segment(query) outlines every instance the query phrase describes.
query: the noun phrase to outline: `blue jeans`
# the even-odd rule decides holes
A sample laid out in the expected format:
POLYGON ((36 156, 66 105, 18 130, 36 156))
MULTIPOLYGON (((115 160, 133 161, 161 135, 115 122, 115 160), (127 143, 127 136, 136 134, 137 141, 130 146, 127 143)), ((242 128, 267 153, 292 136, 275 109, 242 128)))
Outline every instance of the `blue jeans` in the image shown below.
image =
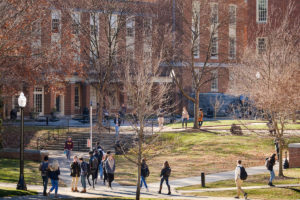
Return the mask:
POLYGON ((66 156, 68 160, 70 160, 71 154, 71 150, 66 149, 65 152, 66 150, 66 156))
POLYGON ((161 178, 160 186, 162 187, 164 180, 166 181, 166 185, 167 185, 169 189, 170 187, 169 183, 168 178, 164 177, 161 178))
POLYGON ((117 125, 116 124, 115 129, 116 133, 115 136, 118 137, 119 135, 119 126, 117 125))
POLYGON ((42 176, 43 182, 43 189, 44 187, 43 193, 45 194, 47 191, 48 177, 49 176, 42 176))
POLYGON ((145 177, 141 176, 141 183, 140 187, 142 188, 143 182, 145 186, 147 188, 148 188, 145 177))
POLYGON ((81 175, 81 183, 83 188, 86 189, 86 175, 81 175))
POLYGON ((270 170, 270 178, 269 182, 272 183, 272 182, 275 177, 275 174, 273 169, 271 172, 270 170))
POLYGON ((203 121, 199 121, 198 123, 199 127, 201 127, 203 123, 203 121))
POLYGON ((186 128, 187 126, 187 120, 188 122, 187 118, 183 118, 182 121, 182 127, 184 127, 184 123, 186 128))
POLYGON ((100 178, 103 179, 103 166, 101 161, 98 168, 99 168, 99 170, 100 178))
POLYGON ((55 194, 57 194, 58 188, 58 180, 55 180, 51 179, 51 182, 52 186, 50 190, 51 193, 55 188, 55 194))

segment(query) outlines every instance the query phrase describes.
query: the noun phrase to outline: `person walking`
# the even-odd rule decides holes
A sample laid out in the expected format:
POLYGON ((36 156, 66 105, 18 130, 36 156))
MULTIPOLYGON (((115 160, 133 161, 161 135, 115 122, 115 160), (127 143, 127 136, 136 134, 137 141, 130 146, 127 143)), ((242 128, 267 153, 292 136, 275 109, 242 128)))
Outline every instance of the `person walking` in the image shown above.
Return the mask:
POLYGON ((73 148, 73 142, 71 137, 68 137, 67 141, 65 143, 64 150, 66 154, 67 159, 70 160, 71 154, 71 152, 73 148))
POLYGON ((105 167, 106 161, 108 156, 107 155, 111 152, 109 151, 108 150, 107 154, 104 154, 102 160, 103 175, 103 185, 105 185, 107 180, 107 173, 105 167))
POLYGON ((97 177, 98 164, 98 160, 97 159, 94 155, 94 152, 92 151, 90 151, 89 154, 90 157, 89 162, 90 171, 92 176, 93 188, 94 190, 95 188, 95 181, 97 177))
POLYGON ((146 159, 144 158, 142 159, 141 168, 141 182, 140 187, 142 188, 143 183, 145 187, 147 192, 149 192, 148 185, 147 187, 146 179, 150 174, 150 172, 147 164, 146 163, 146 159))
POLYGON ((201 109, 200 107, 198 120, 199 130, 203 124, 203 114, 204 116, 202 108, 201 109))
POLYGON ((273 168, 276 162, 276 154, 274 154, 270 157, 266 159, 268 160, 265 162, 267 162, 266 166, 270 173, 270 177, 268 185, 274 187, 275 185, 274 186, 272 182, 275 177, 274 169, 273 168))
POLYGON ((108 156, 108 157, 105 163, 105 168, 107 175, 108 182, 109 184, 108 186, 111 190, 112 188, 112 183, 114 179, 115 165, 115 161, 112 154, 110 153, 108 156))
POLYGON ((99 164, 98 168, 101 181, 103 178, 103 169, 102 160, 104 152, 102 148, 103 147, 101 147, 99 142, 97 142, 97 145, 98 157, 97 157, 99 164))
POLYGON ((88 171, 87 164, 83 159, 82 157, 79 158, 80 166, 80 172, 81 182, 83 189, 80 193, 86 193, 86 182, 88 171))
POLYGON ((116 116, 114 120, 115 128, 116 135, 115 133, 116 141, 118 139, 119 133, 119 129, 121 125, 121 119, 119 118, 119 114, 116 114, 116 116))
POLYGON ((50 194, 54 189, 55 191, 55 198, 59 197, 58 196, 57 191, 58 193, 58 189, 59 177, 60 173, 59 164, 57 160, 56 160, 50 165, 49 166, 49 177, 51 180, 52 187, 51 188, 48 193, 48 196, 50 196, 50 194))
POLYGON ((235 171, 235 181, 237 189, 237 196, 234 198, 239 199, 240 193, 241 191, 244 195, 245 199, 247 199, 247 193, 242 190, 242 187, 241 189, 243 182, 243 180, 241 178, 241 174, 243 169, 244 169, 242 165, 242 161, 238 159, 237 164, 235 171))
POLYGON ((71 172, 72 181, 71 186, 72 187, 71 191, 74 192, 79 192, 77 188, 78 182, 78 178, 79 180, 81 170, 80 167, 80 163, 79 165, 77 156, 74 156, 73 161, 70 166, 71 172))
POLYGON ((279 160, 280 154, 279 143, 279 139, 277 138, 274 140, 275 150, 277 154, 277 160, 279 160))
POLYGON ((120 117, 123 124, 125 123, 125 118, 127 110, 127 106, 126 108, 125 104, 122 104, 122 105, 119 112, 120 113, 120 117))
POLYGON ((168 188, 168 195, 171 195, 171 189, 169 183, 169 178, 171 174, 171 169, 169 165, 168 161, 165 161, 164 165, 161 171, 160 178, 161 176, 160 187, 159 192, 157 193, 161 194, 162 186, 163 186, 163 182, 166 181, 166 184, 168 188))
POLYGON ((43 182, 43 196, 47 196, 47 192, 48 178, 49 163, 48 162, 48 156, 46 156, 45 155, 44 160, 41 164, 40 162, 39 171, 41 171, 41 174, 43 182))
POLYGON ((189 115, 187 110, 185 106, 183 107, 182 116, 182 128, 184 128, 184 124, 185 124, 185 128, 187 128, 187 123, 189 119, 189 115))

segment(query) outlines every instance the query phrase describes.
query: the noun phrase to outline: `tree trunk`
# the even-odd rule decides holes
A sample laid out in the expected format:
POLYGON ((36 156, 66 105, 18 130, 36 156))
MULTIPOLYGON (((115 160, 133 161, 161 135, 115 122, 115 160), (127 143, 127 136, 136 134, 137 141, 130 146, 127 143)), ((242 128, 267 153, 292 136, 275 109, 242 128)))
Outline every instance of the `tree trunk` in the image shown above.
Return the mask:
POLYGON ((215 108, 214 111, 214 119, 216 119, 217 112, 217 108, 215 108))
POLYGON ((296 111, 294 111, 292 115, 292 119, 293 123, 296 123, 296 111))
POLYGON ((192 128, 196 129, 199 129, 198 119, 199 115, 199 93, 197 90, 195 93, 195 99, 196 101, 194 103, 194 127, 192 128))
POLYGON ((283 140, 280 136, 279 141, 279 170, 278 175, 279 177, 283 177, 284 176, 283 173, 283 158, 282 154, 283 150, 282 147, 283 149, 283 140))
POLYGON ((140 188, 141 178, 141 167, 142 151, 142 146, 143 134, 143 130, 140 126, 139 134, 138 149, 138 172, 137 183, 136 196, 136 200, 140 200, 140 194, 141 186, 140 188))
POLYGON ((100 91, 97 91, 97 99, 99 106, 97 104, 98 110, 98 123, 100 129, 103 125, 102 123, 103 117, 103 96, 100 91))

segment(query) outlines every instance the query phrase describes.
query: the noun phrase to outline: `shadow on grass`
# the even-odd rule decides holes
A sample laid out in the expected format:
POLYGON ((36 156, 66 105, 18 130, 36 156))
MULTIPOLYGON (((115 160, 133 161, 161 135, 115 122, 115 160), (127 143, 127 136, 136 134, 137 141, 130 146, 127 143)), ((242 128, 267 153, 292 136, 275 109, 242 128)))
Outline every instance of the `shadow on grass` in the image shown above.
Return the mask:
POLYGON ((37 195, 37 192, 33 191, 28 191, 18 190, 6 188, 0 188, 0 197, 8 197, 17 196, 32 195, 37 195))

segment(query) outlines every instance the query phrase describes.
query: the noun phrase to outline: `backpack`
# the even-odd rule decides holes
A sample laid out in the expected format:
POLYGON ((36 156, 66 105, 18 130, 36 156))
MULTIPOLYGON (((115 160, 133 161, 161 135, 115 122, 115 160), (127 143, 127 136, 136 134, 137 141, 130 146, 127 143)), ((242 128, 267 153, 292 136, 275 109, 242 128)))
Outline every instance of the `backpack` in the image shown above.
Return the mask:
POLYGON ((246 180, 248 176, 248 175, 244 167, 240 167, 240 179, 242 180, 246 180))
POLYGON ((92 160, 91 167, 91 169, 97 169, 99 164, 98 165, 98 161, 96 157, 95 156, 92 160))
POLYGON ((145 170, 146 174, 145 173, 146 177, 149 177, 150 173, 149 168, 147 166, 145 170))
POLYGON ((47 176, 48 174, 48 163, 42 162, 40 165, 39 169, 41 172, 41 176, 47 176))
POLYGON ((165 176, 168 176, 168 178, 171 174, 171 169, 169 168, 167 168, 165 172, 165 176))
POLYGON ((268 170, 269 166, 270 162, 269 163, 269 158, 266 158, 265 161, 265 166, 268 170))

